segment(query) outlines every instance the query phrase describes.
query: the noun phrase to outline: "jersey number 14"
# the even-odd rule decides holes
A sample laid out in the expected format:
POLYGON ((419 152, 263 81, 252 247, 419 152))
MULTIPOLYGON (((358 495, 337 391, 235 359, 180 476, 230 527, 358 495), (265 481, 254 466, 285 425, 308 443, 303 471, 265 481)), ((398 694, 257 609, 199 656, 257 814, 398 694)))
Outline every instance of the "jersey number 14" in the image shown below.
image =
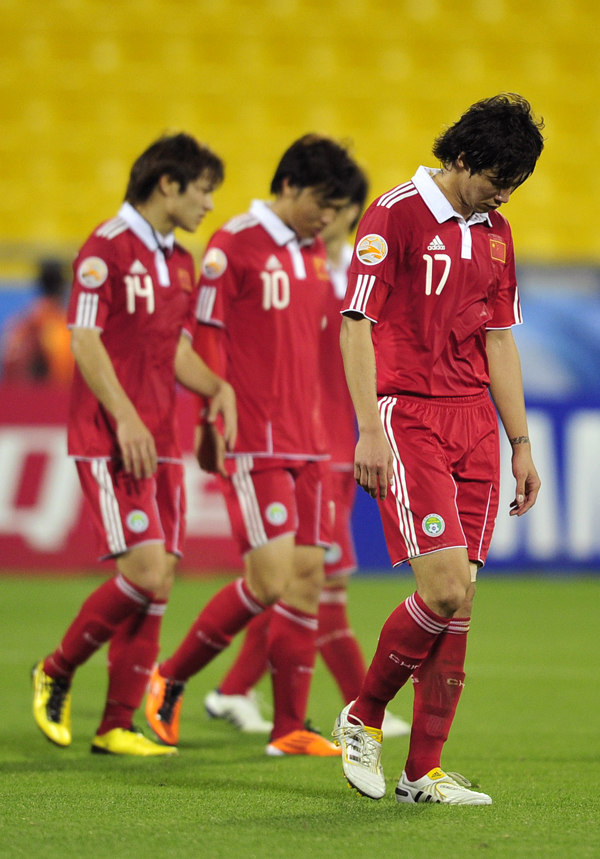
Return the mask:
POLYGON ((148 314, 152 314, 155 309, 155 304, 154 289, 151 275, 147 274, 142 278, 138 275, 128 275, 124 278, 126 286, 127 309, 128 313, 135 314, 136 306, 136 298, 146 298, 146 309, 148 314))

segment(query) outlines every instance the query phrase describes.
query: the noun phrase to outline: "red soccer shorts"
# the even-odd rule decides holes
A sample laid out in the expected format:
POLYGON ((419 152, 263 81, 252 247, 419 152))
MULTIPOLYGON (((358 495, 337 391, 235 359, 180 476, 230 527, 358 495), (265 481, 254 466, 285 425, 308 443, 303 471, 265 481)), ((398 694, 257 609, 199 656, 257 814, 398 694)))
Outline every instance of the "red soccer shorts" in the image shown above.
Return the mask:
POLYGON ((394 454, 394 479, 392 487, 385 500, 379 504, 387 547, 394 566, 417 556, 452 547, 467 547, 469 561, 483 565, 487 556, 498 507, 499 485, 499 455, 498 422, 494 407, 487 392, 470 397, 425 399, 413 396, 391 396, 380 398, 379 407, 384 429, 394 454))
POLYGON ((164 543, 166 551, 181 556, 185 530, 185 513, 186 509, 183 464, 178 462, 159 462, 156 473, 150 478, 137 479, 124 471, 121 461, 95 459, 75 461, 84 495, 91 511, 96 533, 99 539, 101 560, 117 556, 137 546, 154 542, 164 543))
POLYGON ((243 555, 278 537, 291 533, 295 534, 297 545, 328 547, 331 541, 333 512, 330 464, 326 461, 292 461, 272 458, 254 458, 248 454, 227 459, 227 463, 230 479, 218 478, 225 498, 234 536, 243 555))
POLYGON ((349 470, 337 471, 335 465, 332 468, 332 483, 335 514, 331 545, 325 555, 325 574, 327 578, 354 573, 357 568, 357 561, 351 527, 351 518, 357 486, 353 474, 353 466, 349 470))

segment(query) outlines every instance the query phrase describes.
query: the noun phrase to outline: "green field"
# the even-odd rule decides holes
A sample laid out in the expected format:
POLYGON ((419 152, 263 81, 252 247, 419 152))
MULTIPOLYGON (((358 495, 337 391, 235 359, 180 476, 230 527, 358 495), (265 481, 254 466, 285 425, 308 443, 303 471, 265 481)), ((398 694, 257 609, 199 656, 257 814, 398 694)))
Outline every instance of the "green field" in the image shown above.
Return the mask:
MULTIPOLYGON (((600 578, 496 578, 481 576, 467 662, 467 684, 444 759, 446 768, 461 772, 493 797, 492 807, 398 806, 392 793, 406 757, 407 739, 384 741, 383 763, 388 781, 388 795, 378 803, 358 796, 344 785, 339 759, 266 758, 264 738, 237 733, 229 724, 207 721, 202 704, 204 693, 215 686, 233 655, 233 648, 190 682, 183 707, 180 755, 174 759, 118 759, 88 753, 100 714, 106 683, 103 651, 78 671, 73 689, 74 742, 68 750, 57 749, 44 739, 32 720, 28 673, 33 663, 54 647, 63 630, 97 579, 0 578, 0 662, 3 702, 0 730, 0 856, 30 859, 165 859, 185 857, 208 859, 362 859, 456 857, 530 857, 572 859, 600 858, 600 578)), ((351 589, 351 619, 369 657, 373 651, 378 631, 388 612, 412 590, 409 577, 357 578, 351 589)), ((197 611, 224 581, 187 579, 178 582, 163 627, 163 654, 175 648, 197 611)), ((328 734, 341 705, 333 682, 319 664, 310 703, 310 717, 328 734)), ((407 717, 410 713, 410 689, 403 689, 391 709, 407 717)), ((268 681, 261 688, 269 696, 268 681)))

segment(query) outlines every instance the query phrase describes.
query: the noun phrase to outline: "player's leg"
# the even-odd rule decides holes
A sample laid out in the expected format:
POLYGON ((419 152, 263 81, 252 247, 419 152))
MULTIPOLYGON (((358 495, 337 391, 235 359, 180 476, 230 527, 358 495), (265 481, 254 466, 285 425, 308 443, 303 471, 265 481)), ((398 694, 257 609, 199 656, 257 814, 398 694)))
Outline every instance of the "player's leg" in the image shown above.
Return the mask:
POLYGON ((48 738, 59 745, 68 745, 71 740, 70 709, 70 685, 75 670, 113 636, 120 624, 147 607, 152 600, 156 588, 160 587, 166 574, 162 528, 154 506, 155 485, 154 478, 135 480, 124 473, 118 463, 96 461, 77 463, 81 483, 105 558, 119 556, 119 570, 117 576, 104 583, 86 599, 56 650, 34 668, 34 716, 38 725, 48 738))
POLYGON ((383 425, 394 453, 394 480, 387 498, 379 504, 389 553, 394 565, 410 559, 417 582, 417 590, 392 612, 382 629, 377 648, 358 698, 343 710, 336 723, 334 734, 343 747, 343 766, 347 781, 361 792, 374 798, 381 798, 385 792, 385 782, 380 762, 382 736, 381 727, 386 707, 429 653, 439 635, 444 632, 452 616, 464 602, 470 582, 470 575, 466 543, 455 502, 455 484, 447 465, 447 459, 436 435, 429 431, 423 404, 416 398, 385 398, 380 404, 383 425))
POLYGON ((268 656, 272 674, 274 705, 274 725, 267 753, 271 755, 290 754, 304 754, 322 756, 334 756, 339 753, 337 748, 318 734, 305 728, 306 711, 316 656, 319 599, 324 581, 324 552, 331 538, 332 515, 330 473, 327 464, 310 461, 297 471, 295 488, 298 513, 298 527, 293 562, 293 575, 281 599, 274 607, 269 629, 268 656))
POLYGON ((179 714, 185 683, 230 644, 233 637, 246 626, 253 617, 277 600, 285 588, 293 569, 294 530, 296 517, 293 481, 284 469, 270 467, 254 473, 251 467, 252 461, 241 458, 231 479, 219 481, 224 493, 233 530, 245 559, 245 574, 219 591, 202 610, 176 652, 153 672, 146 704, 146 718, 157 735, 166 743, 176 744, 179 732, 179 714))
POLYGON ((225 719, 242 731, 248 733, 270 733, 274 724, 262 717, 260 706, 260 700, 254 688, 268 671, 267 642, 269 625, 273 607, 269 607, 263 612, 252 619, 247 626, 241 648, 235 661, 219 686, 207 694, 204 702, 208 717, 225 719))
POLYGON ((413 726, 408 757, 405 769, 406 778, 414 782, 433 770, 441 768, 441 757, 464 685, 465 676, 464 669, 467 639, 475 590, 476 564, 471 564, 472 585, 462 606, 454 615, 445 632, 440 635, 426 658, 412 676, 414 695, 413 726))
POLYGON ((449 786, 443 781, 441 766, 442 749, 449 733, 465 680, 464 665, 477 569, 485 562, 497 511, 499 482, 499 459, 496 415, 488 397, 483 395, 478 403, 456 406, 453 410, 453 438, 470 439, 469 448, 455 465, 458 478, 456 501, 468 547, 470 561, 471 585, 465 602, 413 676, 415 694, 413 727, 408 760, 396 792, 398 801, 411 802, 417 793, 435 798, 441 789, 448 796, 443 801, 470 804, 489 804, 491 798, 466 789, 465 785, 449 786))

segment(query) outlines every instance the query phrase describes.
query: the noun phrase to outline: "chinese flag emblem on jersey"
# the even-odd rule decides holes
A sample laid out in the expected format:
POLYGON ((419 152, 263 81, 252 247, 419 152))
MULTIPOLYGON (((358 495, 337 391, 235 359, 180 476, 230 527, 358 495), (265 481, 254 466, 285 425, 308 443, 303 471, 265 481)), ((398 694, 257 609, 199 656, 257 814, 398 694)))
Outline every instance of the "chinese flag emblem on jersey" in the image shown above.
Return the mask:
POLYGON ((500 240, 494 239, 490 239, 491 258, 502 263, 506 263, 506 244, 500 240))
POLYGON ((180 285, 183 290, 190 292, 192 291, 192 282, 189 273, 186 269, 180 268, 178 270, 178 276, 180 285))
POLYGON ((329 280, 329 273, 327 267, 327 263, 325 259, 316 257, 314 259, 314 266, 316 275, 318 279, 323 280, 329 280))

